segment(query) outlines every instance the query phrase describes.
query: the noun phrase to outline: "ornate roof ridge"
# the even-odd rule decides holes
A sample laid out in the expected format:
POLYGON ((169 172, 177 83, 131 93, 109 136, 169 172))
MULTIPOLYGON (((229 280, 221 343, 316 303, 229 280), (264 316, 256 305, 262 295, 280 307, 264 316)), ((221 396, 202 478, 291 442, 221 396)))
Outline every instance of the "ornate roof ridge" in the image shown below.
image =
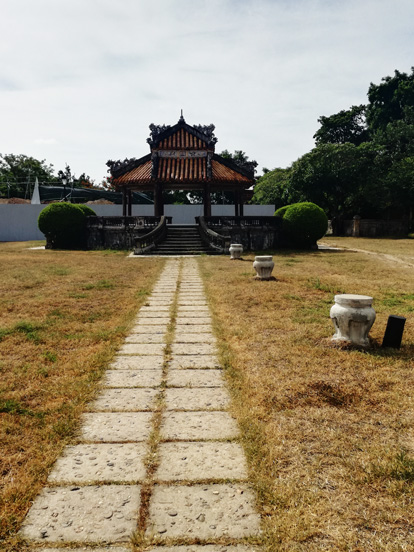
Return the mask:
POLYGON ((170 125, 160 125, 150 124, 149 126, 151 135, 147 140, 147 142, 152 148, 158 144, 164 139, 169 137, 181 128, 183 128, 203 141, 207 143, 207 146, 214 147, 218 140, 214 134, 215 127, 213 124, 207 125, 196 125, 192 126, 187 123, 182 115, 181 116, 178 123, 172 126, 170 125))

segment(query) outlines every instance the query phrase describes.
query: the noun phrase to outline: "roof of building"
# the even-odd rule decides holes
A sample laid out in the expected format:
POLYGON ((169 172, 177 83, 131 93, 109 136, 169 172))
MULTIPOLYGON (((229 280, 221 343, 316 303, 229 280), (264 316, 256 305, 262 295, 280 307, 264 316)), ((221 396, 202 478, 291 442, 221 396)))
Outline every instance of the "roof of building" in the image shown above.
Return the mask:
POLYGON ((151 137, 147 140, 150 145, 151 153, 139 159, 126 159, 122 162, 107 161, 115 183, 122 187, 141 189, 153 188, 155 182, 162 182, 164 189, 193 189, 198 184, 209 183, 213 189, 223 189, 229 187, 249 188, 254 181, 254 171, 252 167, 242 167, 230 159, 224 158, 214 153, 215 145, 217 139, 214 135, 214 125, 202 126, 189 126, 182 116, 175 126, 163 126, 150 125, 151 137))

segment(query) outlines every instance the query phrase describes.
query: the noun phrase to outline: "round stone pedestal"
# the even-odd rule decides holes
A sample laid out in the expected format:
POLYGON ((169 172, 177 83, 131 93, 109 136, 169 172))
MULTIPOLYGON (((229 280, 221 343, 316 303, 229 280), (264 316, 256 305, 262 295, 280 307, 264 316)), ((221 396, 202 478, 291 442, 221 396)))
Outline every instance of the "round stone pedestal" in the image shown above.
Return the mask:
POLYGON ((331 340, 336 341, 349 341, 358 346, 365 347, 369 346, 368 334, 375 320, 376 316, 375 310, 372 307, 373 298, 368 296, 348 294, 343 294, 339 295, 335 295, 335 304, 331 307, 330 316, 333 322, 335 329, 335 333, 331 340))
POLYGON ((240 259, 243 252, 243 245, 241 244, 230 244, 230 248, 229 249, 231 256, 231 260, 233 260, 240 259))
POLYGON ((272 272, 274 267, 274 263, 272 257, 273 256, 256 256, 254 261, 253 266, 257 274, 256 279, 263 280, 270 280, 272 277, 272 272))

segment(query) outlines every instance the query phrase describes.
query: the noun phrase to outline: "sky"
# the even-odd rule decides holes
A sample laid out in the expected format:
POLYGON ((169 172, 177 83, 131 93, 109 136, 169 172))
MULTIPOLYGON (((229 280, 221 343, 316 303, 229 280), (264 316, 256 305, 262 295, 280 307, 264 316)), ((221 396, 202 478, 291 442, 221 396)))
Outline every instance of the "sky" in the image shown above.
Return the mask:
POLYGON ((37 0, 0 0, 0 152, 29 155, 53 165, 56 172, 68 164, 76 176, 84 172, 98 183, 107 175, 106 161, 143 156, 149 153, 148 139, 150 123, 176 125, 182 109, 187 124, 215 124, 216 152, 242 150, 258 163, 258 175, 262 168, 286 167, 315 146, 313 136, 319 127, 318 118, 366 102, 370 81, 376 84, 396 70, 410 74, 414 61, 414 2, 409 0, 37 0))

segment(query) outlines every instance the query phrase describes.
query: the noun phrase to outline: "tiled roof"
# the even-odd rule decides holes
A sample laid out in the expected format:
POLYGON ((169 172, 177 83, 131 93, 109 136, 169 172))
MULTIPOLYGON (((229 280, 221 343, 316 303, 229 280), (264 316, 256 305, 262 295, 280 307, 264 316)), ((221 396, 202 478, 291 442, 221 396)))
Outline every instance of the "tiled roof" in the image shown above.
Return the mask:
POLYGON ((165 188, 194 189, 207 182, 214 188, 221 186, 228 187, 239 186, 245 189, 251 186, 254 181, 254 175, 247 169, 239 166, 230 159, 225 159, 214 153, 214 145, 217 140, 213 135, 214 126, 189 126, 181 117, 179 122, 174 127, 150 125, 152 139, 148 139, 151 149, 151 154, 141 158, 115 162, 108 162, 116 185, 140 189, 151 189, 155 182, 162 182, 165 188))
POLYGON ((207 158, 159 158, 157 175, 155 179, 151 178, 152 170, 152 160, 148 160, 129 171, 115 180, 118 185, 135 185, 152 184, 155 180, 167 183, 201 183, 205 182, 229 184, 238 184, 250 186, 252 182, 248 177, 220 162, 216 155, 212 162, 212 179, 207 178, 207 158))
POLYGON ((154 150, 163 149, 192 149, 197 150, 201 149, 206 150, 206 143, 196 136, 192 134, 185 129, 181 128, 176 132, 168 137, 164 139, 158 144, 154 150))

